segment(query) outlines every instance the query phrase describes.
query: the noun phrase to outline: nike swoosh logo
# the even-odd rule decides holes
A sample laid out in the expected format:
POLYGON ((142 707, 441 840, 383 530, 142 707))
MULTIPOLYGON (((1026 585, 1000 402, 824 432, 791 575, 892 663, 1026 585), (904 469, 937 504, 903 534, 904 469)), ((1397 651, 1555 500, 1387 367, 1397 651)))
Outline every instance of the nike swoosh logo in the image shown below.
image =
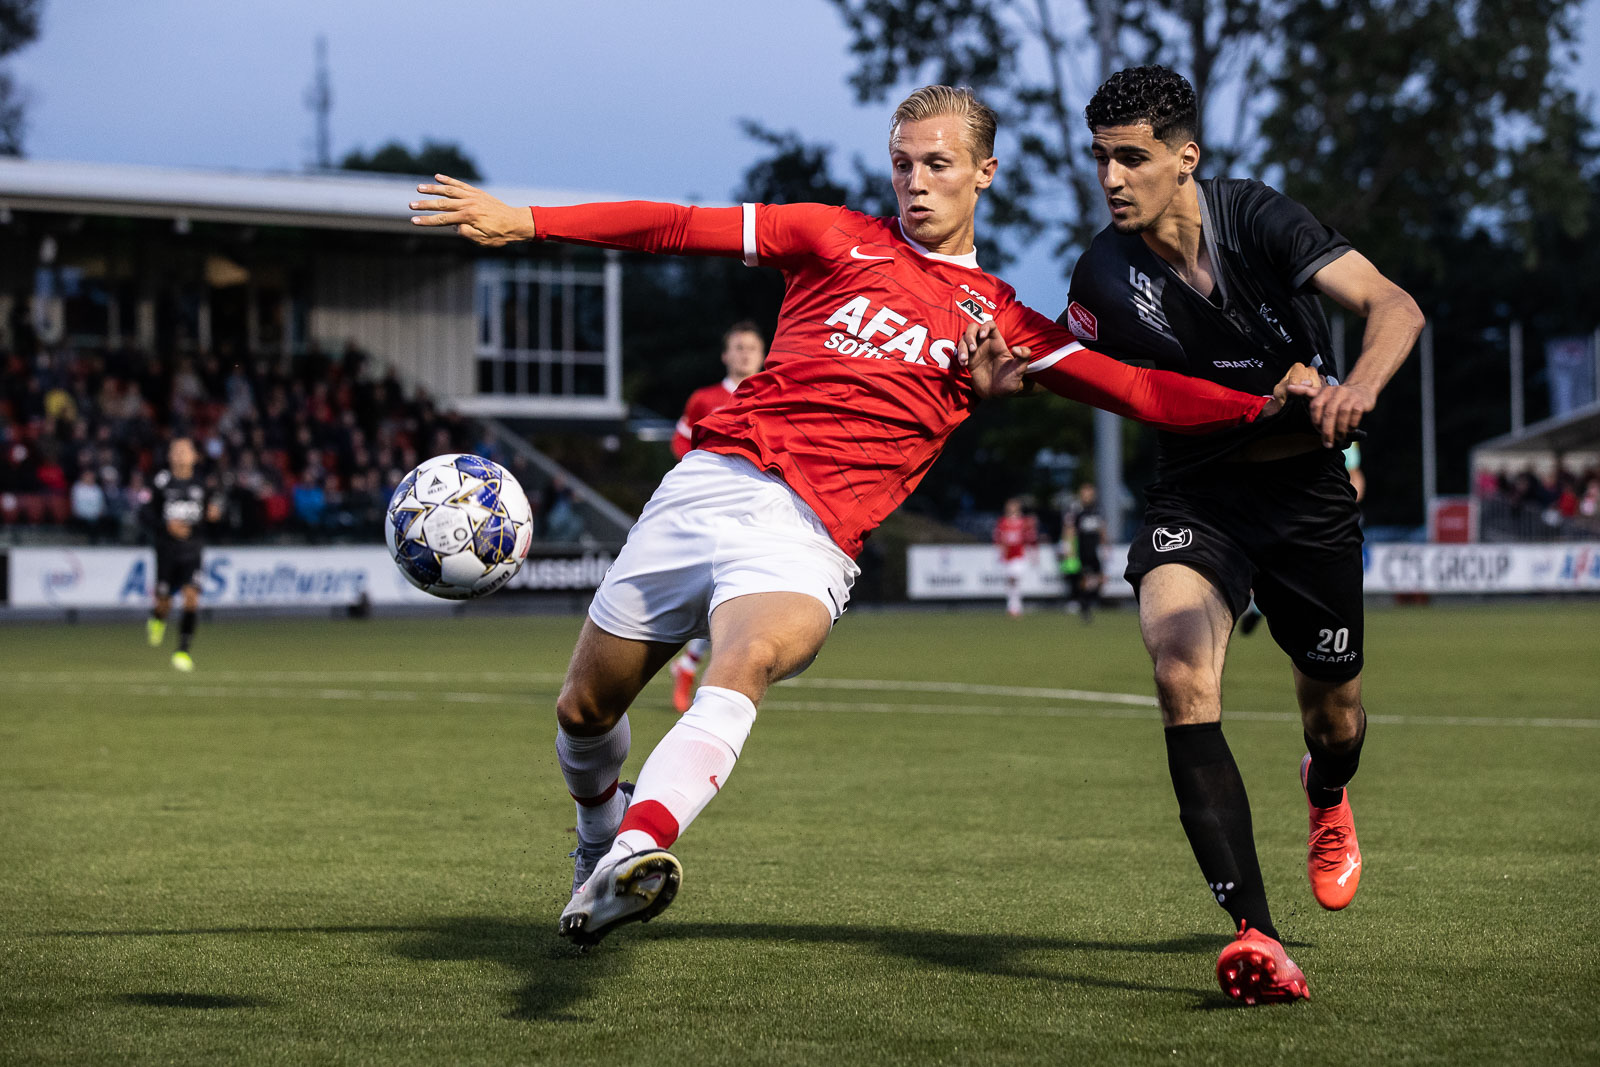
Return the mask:
POLYGON ((1352 857, 1347 852, 1346 859, 1349 865, 1337 880, 1337 884, 1342 888, 1350 877, 1361 865, 1360 861, 1352 857))
POLYGON ((720 786, 717 780, 717 775, 709 775, 709 781, 719 793, 720 791, 720 786))
POLYGON ((868 255, 861 252, 859 245, 852 248, 850 253, 853 258, 860 260, 892 260, 894 256, 884 256, 868 255))

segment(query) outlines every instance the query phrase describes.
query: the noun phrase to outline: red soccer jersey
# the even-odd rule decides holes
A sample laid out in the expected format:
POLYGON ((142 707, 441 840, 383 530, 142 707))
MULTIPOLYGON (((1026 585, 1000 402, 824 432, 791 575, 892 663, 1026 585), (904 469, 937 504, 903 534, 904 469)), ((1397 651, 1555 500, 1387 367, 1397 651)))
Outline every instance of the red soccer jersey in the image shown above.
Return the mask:
POLYGON ((1002 517, 997 521, 993 534, 993 541, 1000 548, 1002 560, 1008 561, 1023 557, 1027 549, 1038 543, 1038 533, 1036 519, 1030 516, 1002 517))
POLYGON ((779 476, 815 511, 841 549, 856 556, 863 538, 916 487, 955 427, 965 420, 977 399, 966 370, 951 366, 958 338, 969 324, 994 318, 1008 343, 1033 349, 1038 380, 1054 391, 1173 429, 1203 431, 1253 420, 1266 401, 1186 376, 1132 368, 1082 348, 1070 332, 1017 302, 1010 286, 977 268, 975 255, 939 256, 904 238, 895 218, 873 218, 842 208, 811 204, 702 209, 644 202, 531 208, 536 233, 545 238, 616 248, 742 257, 747 264, 773 266, 785 274, 786 292, 764 370, 743 382, 733 400, 695 425, 692 447, 742 456, 779 476))
POLYGON ((695 390, 689 397, 683 414, 677 422, 671 444, 674 454, 680 459, 692 449, 692 430, 703 418, 727 404, 733 396, 735 388, 729 379, 725 378, 722 382, 695 390))

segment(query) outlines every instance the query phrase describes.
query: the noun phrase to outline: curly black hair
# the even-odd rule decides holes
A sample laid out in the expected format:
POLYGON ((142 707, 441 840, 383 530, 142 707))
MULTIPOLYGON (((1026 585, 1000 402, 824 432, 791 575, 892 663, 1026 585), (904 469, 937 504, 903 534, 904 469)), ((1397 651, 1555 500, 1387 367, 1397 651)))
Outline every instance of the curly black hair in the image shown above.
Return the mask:
POLYGON ((1169 145, 1198 139, 1198 110, 1196 94, 1190 82, 1175 71, 1160 65, 1146 65, 1122 70, 1114 74, 1100 86, 1085 109, 1085 118, 1091 132, 1101 127, 1147 124, 1151 126, 1154 137, 1169 145))

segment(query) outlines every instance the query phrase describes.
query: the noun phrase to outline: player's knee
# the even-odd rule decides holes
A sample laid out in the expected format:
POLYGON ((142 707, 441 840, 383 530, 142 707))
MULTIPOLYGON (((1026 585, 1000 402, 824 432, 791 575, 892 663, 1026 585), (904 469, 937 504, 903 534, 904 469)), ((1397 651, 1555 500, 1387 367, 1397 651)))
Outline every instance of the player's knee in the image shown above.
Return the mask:
POLYGON ((726 652, 730 665, 736 665, 740 672, 766 684, 771 684, 790 672, 794 659, 783 641, 771 635, 763 634, 751 634, 739 640, 735 646, 726 652))
POLYGON ((580 736, 602 732, 614 726, 626 709, 616 709, 592 690, 586 687, 568 685, 564 687, 557 700, 556 710, 559 726, 565 731, 580 736))
POLYGON ((1331 694, 1315 704, 1301 709, 1305 732, 1328 751, 1337 755, 1350 751, 1359 745, 1364 735, 1365 713, 1359 696, 1349 697, 1337 694, 1331 694))
POLYGON ((1210 708, 1219 702, 1220 682, 1213 667, 1182 656, 1157 654, 1154 661, 1154 675, 1158 698, 1163 712, 1170 720, 1187 721, 1202 710, 1210 708))

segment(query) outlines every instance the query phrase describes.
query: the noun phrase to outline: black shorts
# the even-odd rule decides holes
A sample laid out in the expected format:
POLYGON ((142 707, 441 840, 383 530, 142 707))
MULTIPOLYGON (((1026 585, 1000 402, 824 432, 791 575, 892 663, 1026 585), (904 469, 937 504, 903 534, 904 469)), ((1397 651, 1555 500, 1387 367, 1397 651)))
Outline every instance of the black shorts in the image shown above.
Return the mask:
POLYGON ((157 596, 167 597, 187 586, 199 586, 201 581, 202 547, 196 544, 184 543, 159 544, 156 549, 156 579, 155 592, 157 596))
POLYGON ((1339 451, 1319 449, 1311 453, 1268 462, 1214 464, 1201 471, 1158 482, 1148 492, 1145 522, 1130 546, 1126 579, 1138 590, 1140 578, 1162 564, 1180 563, 1198 570, 1218 586, 1237 620, 1248 606, 1252 591, 1276 642, 1306 676, 1335 684, 1360 675, 1363 663, 1363 581, 1362 536, 1354 491, 1339 451))

